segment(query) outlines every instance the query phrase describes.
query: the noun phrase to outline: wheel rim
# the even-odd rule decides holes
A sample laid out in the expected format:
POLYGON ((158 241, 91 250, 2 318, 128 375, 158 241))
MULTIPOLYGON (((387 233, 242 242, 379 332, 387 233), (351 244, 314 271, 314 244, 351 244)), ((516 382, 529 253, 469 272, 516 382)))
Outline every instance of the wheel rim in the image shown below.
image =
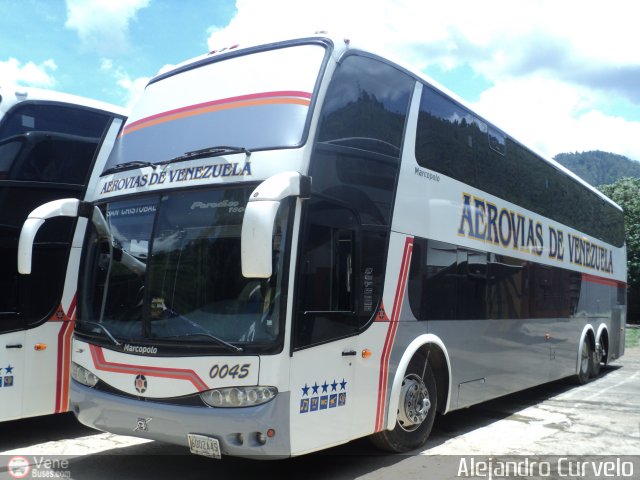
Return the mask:
POLYGON ((410 374, 403 381, 400 396, 400 402, 398 412, 398 423, 401 428, 406 431, 414 431, 422 424, 427 417, 431 407, 431 403, 428 390, 423 380, 418 375, 410 374))

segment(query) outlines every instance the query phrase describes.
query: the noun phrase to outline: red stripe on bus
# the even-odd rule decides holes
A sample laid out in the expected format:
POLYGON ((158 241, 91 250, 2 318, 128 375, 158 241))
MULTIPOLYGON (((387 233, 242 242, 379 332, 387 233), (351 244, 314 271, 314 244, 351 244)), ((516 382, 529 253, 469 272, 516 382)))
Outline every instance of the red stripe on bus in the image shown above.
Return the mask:
POLYGON ((193 384, 197 391, 202 391, 210 389, 207 385, 193 370, 185 369, 155 367, 117 363, 106 361, 104 354, 101 348, 90 344, 90 349, 95 368, 101 371, 136 375, 141 374, 151 377, 156 377, 165 378, 188 381, 193 384))
POLYGON ((63 359, 64 368, 62 376, 63 385, 60 409, 61 412, 66 412, 69 408, 69 387, 70 377, 71 355, 71 340, 74 329, 74 321, 67 322, 68 326, 65 333, 63 342, 64 346, 63 359))
POLYGON ((380 371, 378 393, 378 405, 377 409, 375 431, 377 432, 383 430, 384 420, 384 414, 386 406, 386 395, 388 380, 388 374, 390 357, 398 326, 398 322, 401 311, 408 275, 413 246, 413 237, 408 237, 405 242, 401 266, 389 325, 382 353, 380 364, 380 371))
POLYGON ((68 408, 69 375, 70 363, 70 342, 73 330, 73 326, 74 322, 70 321, 62 321, 58 337, 57 368, 55 413, 67 412, 68 408))
POLYGON ((584 273, 582 273, 582 279, 585 281, 618 288, 622 288, 626 287, 626 283, 615 280, 584 273))
POLYGON ((234 103, 240 103, 240 106, 250 106, 256 101, 261 101, 269 99, 280 99, 284 103, 300 103, 305 105, 309 105, 312 93, 300 91, 273 91, 267 92, 250 94, 225 98, 183 107, 152 115, 128 124, 124 129, 123 134, 125 135, 134 131, 151 125, 168 121, 174 118, 181 118, 187 116, 198 114, 200 110, 215 109, 226 105, 232 108, 234 103), (288 98, 292 102, 287 102, 288 98))
POLYGON ((376 426, 375 431, 379 431, 382 430, 384 412, 386 400, 386 394, 388 370, 388 364, 390 356, 391 348, 397 329, 397 322, 390 321, 388 330, 382 354, 380 370, 378 393, 378 403, 376 417, 376 426))
POLYGON ((76 310, 77 298, 77 292, 71 302, 67 313, 61 304, 49 321, 60 322, 60 329, 58 333, 56 367, 56 387, 54 413, 66 412, 68 409, 68 396, 69 390, 71 339, 74 328, 74 319, 76 310))
POLYGON ((76 309, 77 301, 77 293, 76 293, 73 298, 69 308, 68 314, 67 314, 69 319, 74 320, 75 318, 76 309))

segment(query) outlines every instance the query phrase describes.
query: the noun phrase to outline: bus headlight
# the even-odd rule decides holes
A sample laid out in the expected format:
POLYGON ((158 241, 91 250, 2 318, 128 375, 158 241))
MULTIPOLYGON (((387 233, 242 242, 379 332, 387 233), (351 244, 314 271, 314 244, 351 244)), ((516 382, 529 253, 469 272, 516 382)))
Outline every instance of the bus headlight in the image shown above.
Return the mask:
POLYGON ((94 387, 98 381, 98 377, 88 370, 74 362, 71 362, 71 377, 78 382, 82 384, 90 387, 94 387))
POLYGON ((278 391, 276 387, 264 386, 253 386, 251 387, 239 387, 223 388, 206 391, 200 394, 202 400, 209 406, 226 408, 237 407, 245 407, 258 405, 266 403, 272 400, 277 395, 278 391))

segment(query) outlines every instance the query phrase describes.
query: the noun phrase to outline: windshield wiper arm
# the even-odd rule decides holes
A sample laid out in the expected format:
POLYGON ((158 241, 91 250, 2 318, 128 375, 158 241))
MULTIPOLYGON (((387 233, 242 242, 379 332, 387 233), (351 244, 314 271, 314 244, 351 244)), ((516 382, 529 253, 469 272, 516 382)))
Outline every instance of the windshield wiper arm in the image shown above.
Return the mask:
POLYGON ((228 342, 207 332, 197 332, 193 333, 189 333, 169 336, 157 337, 157 340, 172 339, 177 339, 195 337, 206 337, 213 340, 220 345, 227 347, 230 350, 234 352, 242 352, 244 351, 242 347, 239 347, 228 342))
POLYGON ((116 346, 120 346, 121 344, 122 343, 118 342, 108 329, 102 324, 97 322, 87 321, 81 321, 80 324, 81 325, 85 324, 95 326, 101 329, 107 336, 116 346))
POLYGON ((229 146, 215 146, 186 152, 183 154, 168 160, 163 161, 158 163, 158 165, 168 164, 202 158, 219 156, 227 154, 244 153, 247 157, 251 155, 251 151, 243 147, 229 146))
POLYGON ((152 167, 154 170, 158 165, 151 162, 145 161, 131 161, 119 164, 118 164, 102 172, 101 176, 102 176, 120 171, 130 170, 131 169, 145 167, 152 167))

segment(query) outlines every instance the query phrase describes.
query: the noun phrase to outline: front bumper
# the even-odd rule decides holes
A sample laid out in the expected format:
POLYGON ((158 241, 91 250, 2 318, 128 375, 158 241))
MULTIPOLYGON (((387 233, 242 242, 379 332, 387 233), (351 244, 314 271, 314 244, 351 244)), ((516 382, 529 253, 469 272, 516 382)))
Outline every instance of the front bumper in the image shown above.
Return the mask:
POLYGON ((116 434, 145 438, 188 447, 187 434, 199 434, 219 439, 222 454, 252 458, 284 458, 290 456, 289 415, 289 392, 279 393, 276 398, 265 404, 253 407, 239 408, 225 408, 193 407, 151 402, 122 397, 90 388, 72 380, 70 388, 70 408, 75 414, 80 422, 90 427, 116 434), (275 430, 275 435, 263 444, 258 440, 258 433, 266 434, 269 429, 275 430))

